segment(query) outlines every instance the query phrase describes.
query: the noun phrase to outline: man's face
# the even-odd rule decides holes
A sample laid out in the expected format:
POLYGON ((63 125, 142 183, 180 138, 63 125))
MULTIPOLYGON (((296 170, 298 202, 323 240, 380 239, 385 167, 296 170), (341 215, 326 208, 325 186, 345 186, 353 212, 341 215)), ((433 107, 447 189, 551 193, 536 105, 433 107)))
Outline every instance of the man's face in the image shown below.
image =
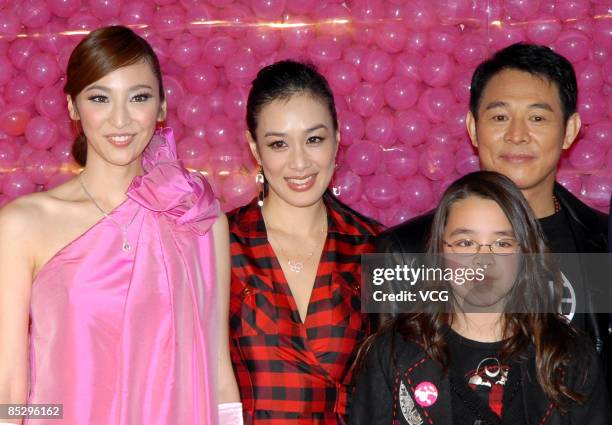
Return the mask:
POLYGON ((491 78, 483 91, 476 118, 468 112, 467 125, 472 143, 478 150, 482 170, 499 172, 509 177, 522 190, 526 190, 553 185, 557 166, 562 150, 569 148, 573 142, 580 128, 580 119, 577 113, 573 115, 565 122, 557 85, 545 79, 522 71, 510 69, 502 71, 491 78))

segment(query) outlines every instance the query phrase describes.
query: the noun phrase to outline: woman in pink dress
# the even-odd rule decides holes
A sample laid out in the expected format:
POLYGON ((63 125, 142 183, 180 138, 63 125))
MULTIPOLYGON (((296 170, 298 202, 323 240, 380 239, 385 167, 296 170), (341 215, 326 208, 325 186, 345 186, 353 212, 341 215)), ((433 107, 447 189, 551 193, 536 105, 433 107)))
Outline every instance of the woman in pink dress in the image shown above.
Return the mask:
MULTIPOLYGON (((229 357, 228 334, 229 252, 227 222, 207 182, 200 175, 186 171, 178 160, 171 130, 155 128, 165 118, 166 108, 159 64, 151 47, 131 30, 119 26, 97 29, 80 42, 69 59, 65 89, 70 115, 80 130, 72 153, 84 168, 78 176, 51 190, 21 197, 0 211, 0 403, 57 404, 63 405, 63 420, 52 415, 24 422, 36 424, 117 424, 126 425, 234 423, 231 415, 241 408, 229 357)), ((20 417, 7 423, 21 423, 20 417)))

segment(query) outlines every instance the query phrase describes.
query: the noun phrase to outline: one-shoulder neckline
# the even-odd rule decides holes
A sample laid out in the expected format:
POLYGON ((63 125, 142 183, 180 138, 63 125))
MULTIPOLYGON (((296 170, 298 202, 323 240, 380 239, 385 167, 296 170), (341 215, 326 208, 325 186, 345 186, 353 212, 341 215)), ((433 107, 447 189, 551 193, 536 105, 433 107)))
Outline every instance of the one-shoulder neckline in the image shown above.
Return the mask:
POLYGON ((107 215, 103 216, 88 228, 80 234, 68 242, 55 252, 39 269, 37 273, 33 276, 32 281, 31 287, 33 288, 39 279, 41 275, 45 271, 50 268, 53 262, 63 253, 69 248, 75 244, 83 238, 99 225, 108 220, 108 216, 110 216, 114 214, 127 203, 131 199, 128 197, 109 212, 107 215))

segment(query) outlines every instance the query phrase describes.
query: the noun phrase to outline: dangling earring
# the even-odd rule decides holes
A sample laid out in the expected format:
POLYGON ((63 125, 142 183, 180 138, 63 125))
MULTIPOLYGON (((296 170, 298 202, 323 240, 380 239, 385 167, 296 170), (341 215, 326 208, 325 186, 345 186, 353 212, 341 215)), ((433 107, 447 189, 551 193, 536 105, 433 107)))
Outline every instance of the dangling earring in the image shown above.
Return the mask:
POLYGON ((257 203, 260 208, 264 205, 265 189, 265 178, 263 174, 263 170, 261 169, 260 169, 255 178, 256 184, 257 184, 262 187, 261 188, 258 194, 258 201, 257 203))

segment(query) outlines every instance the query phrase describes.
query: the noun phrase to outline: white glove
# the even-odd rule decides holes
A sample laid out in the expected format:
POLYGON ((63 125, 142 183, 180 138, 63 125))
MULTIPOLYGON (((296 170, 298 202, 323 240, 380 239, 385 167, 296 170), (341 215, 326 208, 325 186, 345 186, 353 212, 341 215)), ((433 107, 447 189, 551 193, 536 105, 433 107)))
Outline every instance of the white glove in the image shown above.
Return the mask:
POLYGON ((243 414, 242 403, 238 402, 231 403, 223 403, 218 405, 219 419, 219 425, 243 425, 243 414))

